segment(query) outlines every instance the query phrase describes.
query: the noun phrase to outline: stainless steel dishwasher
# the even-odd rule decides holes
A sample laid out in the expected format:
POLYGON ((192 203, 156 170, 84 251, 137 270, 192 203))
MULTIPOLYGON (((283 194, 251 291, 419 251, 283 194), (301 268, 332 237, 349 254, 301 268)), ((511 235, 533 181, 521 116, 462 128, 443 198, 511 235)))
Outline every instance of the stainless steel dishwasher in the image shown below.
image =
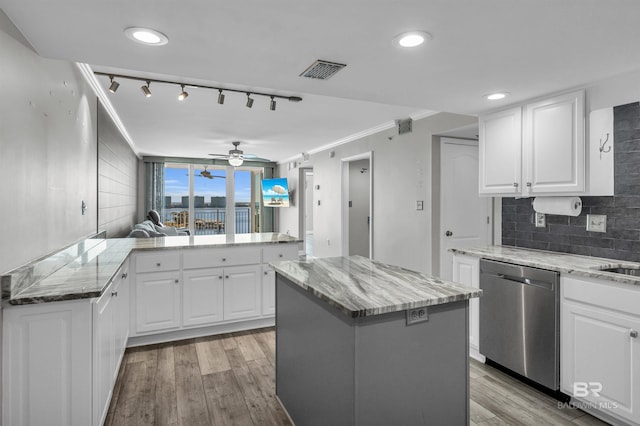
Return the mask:
POLYGON ((553 391, 559 391, 559 273, 552 271, 481 259, 480 264, 480 287, 484 293, 480 300, 479 351, 490 360, 553 391))

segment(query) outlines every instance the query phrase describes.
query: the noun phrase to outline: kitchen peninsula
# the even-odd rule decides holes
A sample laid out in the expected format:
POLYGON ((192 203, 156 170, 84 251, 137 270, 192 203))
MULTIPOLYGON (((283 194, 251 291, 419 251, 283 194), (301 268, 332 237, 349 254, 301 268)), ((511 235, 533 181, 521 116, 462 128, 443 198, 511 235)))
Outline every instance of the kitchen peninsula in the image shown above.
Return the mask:
POLYGON ((274 324, 275 300, 275 273, 267 264, 272 261, 298 258, 299 240, 284 234, 265 233, 207 236, 189 236, 137 239, 88 239, 2 276, 3 306, 3 424, 12 425, 38 424, 87 426, 103 424, 124 351, 126 347, 270 326, 274 324))
POLYGON ((481 295, 480 290, 357 256, 271 263, 276 272, 276 394, 297 425, 469 424, 468 300, 481 295))

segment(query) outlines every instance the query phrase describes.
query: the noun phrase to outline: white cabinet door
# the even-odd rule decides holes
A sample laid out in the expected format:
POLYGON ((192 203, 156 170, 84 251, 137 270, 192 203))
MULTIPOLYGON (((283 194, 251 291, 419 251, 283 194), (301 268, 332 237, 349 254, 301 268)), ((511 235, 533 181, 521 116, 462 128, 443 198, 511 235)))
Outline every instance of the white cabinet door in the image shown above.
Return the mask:
POLYGON ((562 354, 565 359, 562 370, 562 379, 563 391, 575 397, 592 403, 602 411, 640 423, 640 337, 631 337, 640 331, 640 319, 615 314, 612 312, 582 305, 563 303, 562 329, 563 337, 562 354))
POLYGON ((586 402, 588 408, 592 408, 605 412, 615 418, 640 425, 640 335, 640 310, 640 287, 599 279, 564 276, 561 279, 561 390, 581 402, 586 402))
POLYGON ((275 281, 276 279, 275 274, 275 270, 268 266, 262 266, 262 315, 275 315, 275 281))
POLYGON ((479 194, 484 195, 518 195, 521 191, 521 184, 522 174, 521 170, 522 158, 522 107, 518 107, 479 117, 479 194))
MULTIPOLYGON (((453 257, 453 281, 475 288, 479 288, 479 258, 455 254, 453 257)), ((473 298, 469 300, 469 335, 470 355, 474 358, 484 362, 484 357, 479 354, 479 308, 480 298, 473 298)))
POLYGON ((180 281, 178 272, 161 272, 155 273, 137 274, 136 279, 135 309, 136 321, 136 332, 140 333, 153 331, 168 330, 180 327, 180 281))
POLYGON ((215 323, 223 320, 223 291, 224 273, 222 268, 187 270, 183 271, 183 326, 191 326, 215 323))
POLYGON ((585 189, 585 148, 584 125, 584 92, 580 91, 559 96, 530 104, 525 107, 524 153, 525 163, 525 195, 545 193, 582 193, 585 189))
POLYGON ((232 320, 261 316, 261 266, 247 266, 245 267, 224 268, 224 320, 232 320))
POLYGON ((17 306, 6 306, 3 310, 2 386, 3 390, 2 425, 36 425, 85 426, 93 423, 92 412, 92 307, 90 299, 17 306))
POLYGON ((116 298, 116 283, 114 281, 95 304, 93 310, 93 381, 94 415, 94 424, 102 424, 106 417, 111 397, 112 385, 117 374, 116 367, 118 350, 116 346, 118 339, 117 321, 119 309, 116 298))

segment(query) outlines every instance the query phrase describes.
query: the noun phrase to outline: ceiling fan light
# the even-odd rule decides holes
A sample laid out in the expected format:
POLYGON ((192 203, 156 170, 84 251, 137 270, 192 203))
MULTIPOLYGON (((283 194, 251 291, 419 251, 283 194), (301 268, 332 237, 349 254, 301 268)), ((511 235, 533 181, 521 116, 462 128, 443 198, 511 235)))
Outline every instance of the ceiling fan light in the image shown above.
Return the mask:
POLYGON ((244 159, 242 154, 232 154, 234 155, 230 155, 228 161, 231 166, 236 167, 243 165, 244 159))

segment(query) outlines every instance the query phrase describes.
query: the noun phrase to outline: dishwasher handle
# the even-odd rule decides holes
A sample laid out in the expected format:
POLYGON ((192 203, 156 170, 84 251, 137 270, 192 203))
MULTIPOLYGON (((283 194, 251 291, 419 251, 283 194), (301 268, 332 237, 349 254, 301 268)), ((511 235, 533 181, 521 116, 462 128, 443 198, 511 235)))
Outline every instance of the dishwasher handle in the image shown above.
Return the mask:
POLYGON ((495 277, 501 279, 527 285, 535 286, 549 290, 553 290, 554 288, 553 283, 551 282, 536 280, 524 277, 510 275, 499 273, 495 274, 488 274, 495 277))

